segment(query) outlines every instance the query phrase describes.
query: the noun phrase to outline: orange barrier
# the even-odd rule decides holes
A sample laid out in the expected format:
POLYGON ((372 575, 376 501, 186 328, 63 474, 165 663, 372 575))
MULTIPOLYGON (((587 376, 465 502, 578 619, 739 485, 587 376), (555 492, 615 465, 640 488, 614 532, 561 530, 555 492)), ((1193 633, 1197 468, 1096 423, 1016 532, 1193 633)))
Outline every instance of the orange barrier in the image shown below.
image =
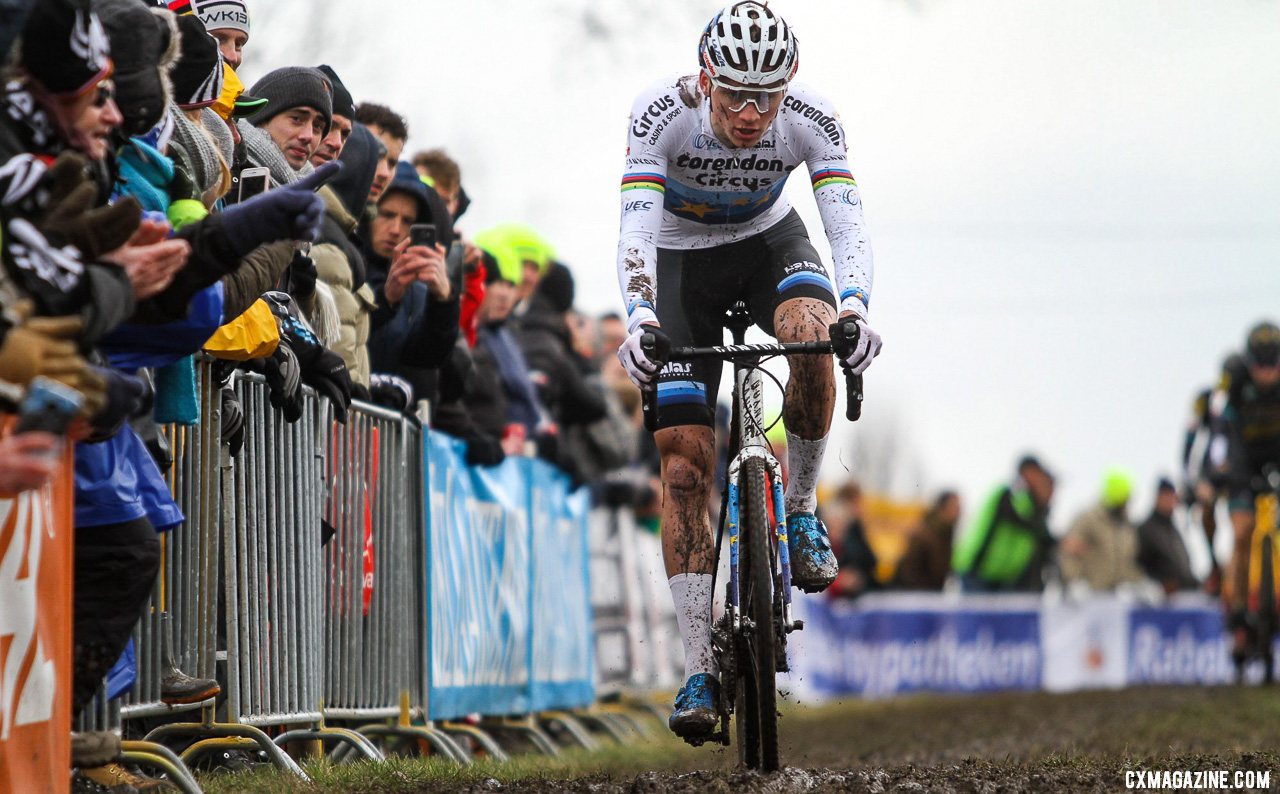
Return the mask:
POLYGON ((69 445, 54 483, 39 491, 25 492, 14 498, 0 498, 0 791, 68 792, 69 788, 72 637, 73 489, 71 450, 69 445))

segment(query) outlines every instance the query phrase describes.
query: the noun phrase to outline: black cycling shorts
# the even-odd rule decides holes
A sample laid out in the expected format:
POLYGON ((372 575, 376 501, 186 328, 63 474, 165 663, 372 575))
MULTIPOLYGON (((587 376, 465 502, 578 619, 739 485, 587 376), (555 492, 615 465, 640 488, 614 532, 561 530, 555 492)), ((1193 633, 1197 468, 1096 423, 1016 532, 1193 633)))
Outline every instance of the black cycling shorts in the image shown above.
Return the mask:
MULTIPOLYGON (((743 240, 711 248, 685 250, 659 249, 657 260, 657 317, 674 346, 707 346, 724 344, 724 318, 736 300, 746 301, 755 324, 774 337, 773 320, 776 308, 787 299, 814 298, 836 308, 832 282, 794 209, 784 219, 763 232, 743 240)), ((687 425, 713 426, 717 394, 724 361, 702 360, 695 362, 670 362, 658 377, 659 428, 687 425)))

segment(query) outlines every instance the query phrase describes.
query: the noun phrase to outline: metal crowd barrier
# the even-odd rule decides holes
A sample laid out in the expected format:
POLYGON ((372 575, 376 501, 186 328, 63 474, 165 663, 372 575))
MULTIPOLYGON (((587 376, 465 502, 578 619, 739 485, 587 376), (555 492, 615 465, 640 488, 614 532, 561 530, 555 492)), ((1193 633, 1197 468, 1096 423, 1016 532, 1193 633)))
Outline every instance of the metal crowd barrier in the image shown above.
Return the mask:
POLYGON ((396 720, 363 725, 358 731, 366 736, 424 741, 444 756, 466 763, 469 758, 443 733, 429 724, 413 725, 414 720, 425 721, 425 617, 424 540, 421 426, 396 412, 363 403, 354 403, 346 426, 334 424, 330 434, 329 474, 325 491, 328 504, 325 513, 334 534, 325 549, 325 656, 324 717, 345 720, 396 720))
MULTIPOLYGON (((466 469, 456 449, 434 458, 420 424, 391 411, 356 403, 345 426, 333 422, 328 404, 306 388, 303 418, 290 425, 271 404, 264 378, 241 372, 232 377, 244 413, 245 445, 234 459, 221 441, 220 388, 207 361, 197 365, 203 421, 197 426, 166 429, 175 460, 167 476, 187 521, 163 539, 163 564, 149 608, 135 633, 139 674, 134 690, 120 701, 87 709, 82 725, 119 730, 122 722, 199 709, 200 720, 161 725, 146 740, 186 745, 173 777, 184 790, 196 790, 184 766, 215 750, 263 751, 276 765, 306 779, 302 769, 283 749, 288 743, 339 743, 331 757, 384 758, 377 744, 404 741, 466 764, 469 757, 452 738, 464 735, 494 759, 507 756, 487 732, 469 723, 431 722, 459 716, 461 712, 433 713, 429 593, 463 587, 451 569, 434 569, 428 550, 432 499, 427 499, 427 457, 446 470, 466 469), (174 707, 161 702, 161 680, 171 662, 190 676, 221 679, 224 698, 174 707), (358 731, 326 726, 326 720, 361 723, 358 731), (274 741, 261 728, 275 728, 274 741)), ((540 504, 554 480, 527 460, 506 472, 521 482, 523 496, 508 507, 527 528, 525 543, 541 538, 533 548, 511 549, 512 561, 542 584, 529 589, 529 604, 510 604, 525 616, 519 632, 548 632, 543 637, 510 638, 528 651, 525 698, 586 747, 592 740, 570 714, 556 707, 591 703, 591 647, 575 639, 578 624, 556 622, 558 581, 586 568, 586 554, 566 554, 564 544, 577 531, 555 518, 569 503, 540 504)), ((492 706, 492 730, 541 738, 536 719, 511 721, 503 708, 492 706)), ((628 731, 622 719, 589 712, 584 716, 621 741, 628 731)), ((643 582, 634 581, 642 564, 627 560, 629 586, 644 598, 643 582)), ((470 502, 447 508, 465 513, 477 508, 470 502)), ((156 757, 173 754, 157 743, 156 757)))
MULTIPOLYGON (((202 723, 180 723, 158 727, 147 738, 204 737, 187 748, 182 757, 189 763, 213 750, 261 749, 276 765, 306 779, 305 773, 280 747, 298 736, 287 731, 272 741, 260 728, 274 726, 303 726, 303 730, 325 734, 323 738, 352 742, 368 755, 368 742, 351 732, 324 728, 320 707, 324 674, 322 616, 324 594, 321 513, 323 500, 324 434, 321 430, 331 424, 330 411, 309 388, 304 389, 303 417, 292 424, 270 405, 268 388, 260 375, 236 373, 236 390, 244 413, 245 440, 239 455, 220 466, 222 553, 211 558, 220 561, 223 583, 220 618, 204 625, 223 628, 226 665, 226 722, 215 722, 211 708, 206 710, 202 723)), ((200 480, 208 482, 209 469, 203 469, 200 480)))

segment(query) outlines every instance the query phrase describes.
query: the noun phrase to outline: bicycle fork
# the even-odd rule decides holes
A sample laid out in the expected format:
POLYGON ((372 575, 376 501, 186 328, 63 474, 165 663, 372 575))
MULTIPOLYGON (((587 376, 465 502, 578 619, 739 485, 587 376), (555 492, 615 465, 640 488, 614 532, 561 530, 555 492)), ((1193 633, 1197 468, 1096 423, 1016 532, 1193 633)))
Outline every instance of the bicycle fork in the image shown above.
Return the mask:
POLYGON ((730 577, 728 597, 734 621, 735 632, 741 629, 741 599, 739 567, 740 529, 740 494, 739 475, 742 461, 752 457, 761 458, 767 464, 770 477, 770 492, 773 511, 774 535, 779 563, 783 601, 782 623, 786 633, 803 628, 803 623, 793 622, 792 614, 791 567, 780 463, 762 450, 756 451, 748 448, 731 463, 728 473, 728 525, 730 549, 730 577))

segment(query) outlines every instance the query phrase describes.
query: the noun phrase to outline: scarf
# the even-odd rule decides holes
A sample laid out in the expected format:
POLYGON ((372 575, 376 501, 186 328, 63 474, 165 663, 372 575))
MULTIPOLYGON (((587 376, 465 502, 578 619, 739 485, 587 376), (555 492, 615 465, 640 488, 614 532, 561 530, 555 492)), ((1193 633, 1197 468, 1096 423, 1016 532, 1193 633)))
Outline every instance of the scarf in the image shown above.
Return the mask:
POLYGON ((311 173, 314 169, 309 162, 304 164, 300 170, 293 169, 275 142, 266 131, 249 123, 243 119, 237 121, 237 128, 245 145, 248 159, 253 166, 267 167, 273 180, 280 185, 289 184, 311 173))
POLYGON ((189 176, 207 208, 230 189, 230 172, 212 136, 202 125, 190 119, 183 110, 173 107, 169 113, 175 124, 173 142, 187 155, 186 160, 194 171, 189 176))
POLYGON ((202 110, 201 120, 204 130, 213 141, 226 164, 234 161, 234 141, 232 133, 226 121, 210 108, 206 108, 202 110))

